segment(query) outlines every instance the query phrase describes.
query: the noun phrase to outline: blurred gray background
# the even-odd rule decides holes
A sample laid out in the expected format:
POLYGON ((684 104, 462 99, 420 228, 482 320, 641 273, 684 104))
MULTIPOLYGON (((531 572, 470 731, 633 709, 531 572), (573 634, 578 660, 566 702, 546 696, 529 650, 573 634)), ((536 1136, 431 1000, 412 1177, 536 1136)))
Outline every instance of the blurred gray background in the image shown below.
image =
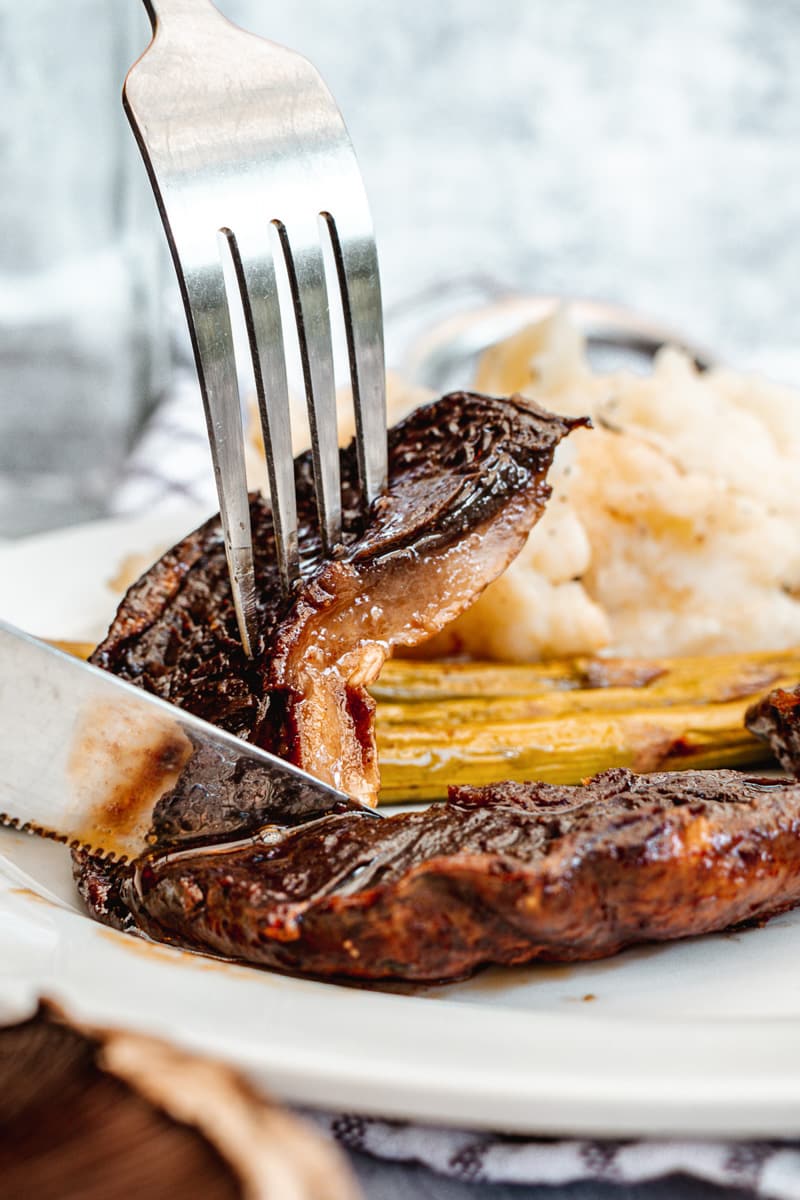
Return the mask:
POLYGON ((665 5, 631 0, 499 0, 445 0, 378 6, 368 0, 276 4, 265 0, 225 0, 220 6, 233 20, 304 51, 324 74, 345 113, 366 177, 379 239, 387 305, 435 281, 461 273, 489 275, 521 289, 617 299, 665 318, 736 360, 800 381, 800 6, 795 0, 675 0, 665 5))
MULTIPOLYGON (((618 300, 669 321, 735 363, 800 383, 800 258, 798 174, 800 119, 800 4, 792 0, 674 0, 668 5, 586 0, 444 0, 379 6, 368 1, 219 0, 224 13, 244 26, 302 51, 316 63, 340 102, 361 160, 377 228, 389 325, 428 289, 467 279, 484 286, 618 300)), ((169 380, 167 331, 175 287, 163 262, 160 227, 118 100, 124 68, 147 45, 148 26, 138 0, 0 0, 0 164, 0 535, 97 513, 144 415, 169 380)))

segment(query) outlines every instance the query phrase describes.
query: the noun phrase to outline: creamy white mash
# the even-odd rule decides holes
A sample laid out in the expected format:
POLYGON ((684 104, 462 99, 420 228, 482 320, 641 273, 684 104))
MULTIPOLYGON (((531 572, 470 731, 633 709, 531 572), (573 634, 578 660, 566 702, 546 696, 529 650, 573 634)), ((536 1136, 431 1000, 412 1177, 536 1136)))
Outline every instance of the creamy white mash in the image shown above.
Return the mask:
POLYGON ((518 334, 484 353, 472 386, 496 395, 520 392, 559 414, 591 415, 596 429, 574 433, 559 447, 550 477, 554 494, 522 553, 471 609, 428 646, 431 654, 459 650, 473 656, 520 661, 600 651, 624 655, 673 655, 784 648, 800 642, 800 393, 756 377, 721 368, 699 373, 685 356, 669 348, 659 353, 648 376, 624 372, 596 375, 587 363, 584 342, 563 312, 518 334))
MULTIPOLYGON (((420 650, 430 657, 457 652, 480 658, 523 661, 588 653, 657 656, 784 648, 800 642, 800 392, 724 368, 701 373, 674 348, 660 351, 649 375, 592 372, 582 337, 562 311, 485 351, 470 387, 498 396, 519 392, 558 414, 592 416, 595 429, 575 432, 559 448, 549 477, 554 489, 545 513, 517 559, 465 614, 420 650)), ((389 421, 393 423, 432 395, 391 374, 388 381, 389 421)), ((339 396, 341 442, 353 436, 350 396, 339 396)), ((295 454, 309 443, 301 404, 294 414, 295 454)))

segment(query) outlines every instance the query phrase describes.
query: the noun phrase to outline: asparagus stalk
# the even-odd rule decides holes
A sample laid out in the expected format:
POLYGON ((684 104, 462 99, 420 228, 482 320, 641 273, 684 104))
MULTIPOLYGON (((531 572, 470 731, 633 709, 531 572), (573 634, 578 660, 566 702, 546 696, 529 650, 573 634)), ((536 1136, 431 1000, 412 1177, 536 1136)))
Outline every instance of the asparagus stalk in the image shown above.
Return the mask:
POLYGON ((600 714, 669 706, 719 704, 735 700, 743 700, 742 711, 753 698, 771 688, 793 685, 800 679, 800 656, 792 662, 754 663, 743 661, 744 655, 736 663, 720 664, 712 659, 676 661, 658 678, 646 686, 564 687, 557 685, 526 693, 497 694, 492 689, 491 679, 497 668, 487 663, 487 688, 483 695, 467 696, 442 694, 434 699, 428 698, 429 689, 423 683, 423 699, 398 701, 378 698, 378 710, 383 727, 411 724, 419 726, 442 724, 449 726, 506 722, 515 723, 587 713, 600 714))
POLYGON ((643 771, 752 765, 765 760, 765 749, 743 726, 746 707, 773 687, 791 685, 800 677, 800 649, 787 651, 655 660, 612 660, 582 659, 527 666, 485 663, 389 662, 372 690, 377 700, 377 733, 382 775, 382 803, 443 797, 447 784, 482 784, 502 779, 539 779, 556 783, 574 783, 601 770, 620 765, 643 771))
POLYGON ((94 644, 85 642, 75 641, 51 640, 48 643, 55 648, 79 658, 86 659, 90 656, 94 649, 94 644))
POLYGON ((522 780, 535 779, 555 783, 575 783, 604 769, 623 766, 642 771, 691 769, 753 765, 764 760, 766 748, 743 727, 746 699, 719 704, 688 704, 651 708, 646 706, 613 712, 585 712, 519 721, 484 722, 384 725, 379 705, 377 732, 382 782, 381 803, 442 798, 449 784, 483 784, 505 779, 522 780))
MULTIPOLYGON (((744 728, 744 713, 749 704, 774 687, 794 685, 800 677, 800 649, 786 651, 652 660, 578 659, 531 665, 390 660, 371 690, 377 701, 377 735, 382 777, 381 803, 443 798, 448 784, 482 784, 504 779, 538 779, 555 783, 575 783, 602 770, 621 765, 642 771, 753 765, 765 761, 765 746, 744 728)), ((86 658, 92 647, 63 641, 58 647, 86 658)))
POLYGON ((421 661, 409 659, 393 659, 386 663, 379 680, 369 688, 378 702, 407 703, 441 699, 529 696, 588 688, 599 700, 598 689, 632 688, 649 698, 675 695, 680 699, 731 699, 774 685, 780 677, 800 677, 800 647, 784 651, 653 659, 575 658, 528 665, 479 662, 421 661))

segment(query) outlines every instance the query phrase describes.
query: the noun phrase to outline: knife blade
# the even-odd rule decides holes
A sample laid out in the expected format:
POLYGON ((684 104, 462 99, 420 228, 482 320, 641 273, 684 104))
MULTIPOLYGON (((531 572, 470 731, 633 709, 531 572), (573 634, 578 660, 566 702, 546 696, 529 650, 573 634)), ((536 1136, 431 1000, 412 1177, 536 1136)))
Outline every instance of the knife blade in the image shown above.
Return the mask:
POLYGON ((109 673, 66 654, 0 620, 0 823, 78 846, 109 860, 130 859, 148 848, 154 815, 169 830, 171 802, 179 818, 174 837, 219 833, 271 823, 290 825, 347 809, 377 816, 374 812, 294 766, 109 673), (200 814, 201 828, 191 828, 191 813, 200 814))

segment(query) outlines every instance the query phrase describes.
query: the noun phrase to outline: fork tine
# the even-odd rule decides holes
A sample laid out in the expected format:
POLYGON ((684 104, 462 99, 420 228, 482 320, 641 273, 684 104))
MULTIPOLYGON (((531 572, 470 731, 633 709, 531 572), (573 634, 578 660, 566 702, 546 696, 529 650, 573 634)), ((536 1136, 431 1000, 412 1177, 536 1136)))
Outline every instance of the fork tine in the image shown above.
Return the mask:
POLYGON ((290 407, 283 337, 274 263, 267 239, 267 230, 263 227, 255 233, 242 230, 235 234, 229 230, 224 231, 234 264, 249 341, 267 462, 278 563, 284 593, 288 595, 299 574, 297 515, 291 433, 290 407))
POLYGON ((347 335, 356 415, 359 468, 365 497, 370 502, 380 493, 387 474, 383 350, 376 254, 363 184, 340 112, 316 69, 299 54, 235 28, 206 0, 144 0, 155 26, 152 44, 126 76, 124 105, 150 176, 183 291, 205 405, 236 611, 244 646, 250 653, 257 629, 252 546, 239 399, 222 264, 233 262, 249 339, 267 451, 279 563, 286 588, 297 571, 297 525, 283 339, 289 325, 275 286, 275 273, 286 267, 301 357, 312 438, 313 473, 323 553, 332 556, 342 536, 342 506, 335 384, 328 288, 336 287, 326 266, 324 219, 329 222, 347 335), (218 234, 229 239, 220 261, 218 234))
POLYGON ((340 289, 348 349, 356 426, 356 438, 360 478, 367 508, 381 493, 387 485, 388 455, 385 368, 382 307, 377 252, 367 210, 357 228, 350 229, 344 213, 336 218, 327 213, 323 214, 329 229, 340 289))
POLYGON ((342 523, 336 397, 328 298, 318 222, 315 214, 313 223, 297 219, 286 223, 274 221, 284 253, 295 313, 311 431, 315 489, 324 551, 329 556, 341 539, 342 523))
MULTIPOLYGON (((169 236, 185 306, 204 406, 220 508, 220 512, 236 617, 245 654, 251 656, 256 634, 255 613, 255 587, 250 514, 247 487, 241 409, 230 318, 216 240, 211 244, 217 261, 195 271, 184 271, 181 265, 180 250, 169 236)), ((183 263, 190 261, 188 253, 183 255, 183 263)))

